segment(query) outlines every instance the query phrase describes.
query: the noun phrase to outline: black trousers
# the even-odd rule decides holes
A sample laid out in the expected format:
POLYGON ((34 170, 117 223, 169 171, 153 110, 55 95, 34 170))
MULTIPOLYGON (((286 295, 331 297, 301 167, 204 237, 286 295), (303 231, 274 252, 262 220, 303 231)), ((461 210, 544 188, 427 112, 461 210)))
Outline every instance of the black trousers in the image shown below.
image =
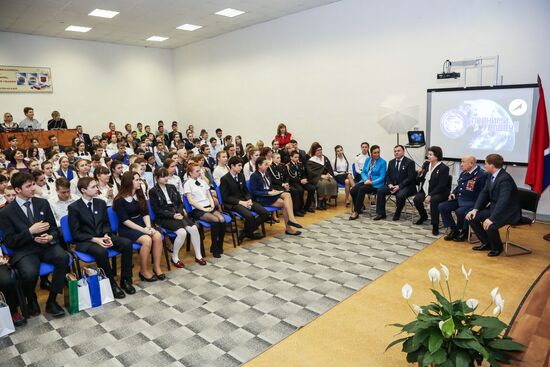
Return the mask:
MULTIPOLYGON (((430 207, 431 224, 434 226, 439 226, 439 204, 444 201, 448 200, 448 195, 438 194, 431 196, 430 207)), ((427 218, 427 212, 424 207, 424 201, 426 196, 423 190, 420 190, 415 196, 413 200, 415 206, 419 213, 422 218, 427 218)))
POLYGON ((244 231, 246 236, 251 236, 262 223, 266 221, 270 218, 270 214, 264 207, 254 201, 250 210, 243 206, 239 205, 231 206, 230 210, 239 213, 244 218, 245 222, 244 227, 244 231), (251 210, 257 213, 258 217, 256 218, 251 212, 251 210))
POLYGON ((17 262, 14 266, 18 271, 21 278, 22 287, 26 297, 31 298, 35 297, 35 290, 36 284, 39 274, 40 266, 40 262, 51 263, 54 267, 54 271, 52 275, 51 289, 51 293, 62 294, 65 284, 65 277, 69 262, 69 254, 63 250, 61 246, 56 244, 52 246, 43 247, 37 243, 38 249, 38 253, 26 255, 17 262))
POLYGON ((353 205, 353 210, 358 213, 361 213, 364 203, 365 196, 368 194, 372 194, 377 193, 377 189, 370 184, 368 185, 361 182, 354 185, 350 192, 352 197, 353 205))
POLYGON ((290 184, 290 188, 293 201, 293 206, 294 212, 303 210, 304 212, 311 207, 314 201, 315 197, 315 193, 316 189, 315 186, 309 183, 303 184, 295 182, 290 184), (307 192, 307 198, 304 205, 304 193, 307 192), (293 196, 293 192, 295 193, 293 196))
MULTIPOLYGON (((77 251, 84 252, 94 257, 97 265, 104 270, 105 274, 111 281, 113 284, 116 270, 111 268, 108 255, 108 249, 90 241, 78 243, 76 245, 77 251)), ((132 279, 132 256, 133 254, 132 241, 124 237, 120 237, 116 235, 112 235, 111 237, 113 245, 110 249, 115 250, 121 253, 121 279, 132 279)))
POLYGON ((384 216, 386 215, 385 203, 386 205, 386 195, 395 195, 396 205, 396 210, 394 216, 400 216, 401 213, 406 203, 406 199, 413 193, 414 187, 407 187, 401 188, 394 194, 392 194, 390 189, 388 186, 384 186, 378 190, 377 195, 376 214, 384 216))
POLYGON ((6 299, 7 304, 10 308, 11 313, 17 312, 18 302, 16 290, 15 285, 15 280, 12 276, 12 272, 7 265, 0 265, 0 290, 4 295, 6 299))
POLYGON ((484 209, 479 211, 478 211, 474 219, 469 221, 470 225, 482 244, 486 244, 490 246, 491 250, 496 251, 502 251, 503 247, 502 241, 500 237, 499 231, 499 227, 493 224, 489 227, 487 231, 483 228, 483 221, 490 217, 490 209, 484 209))

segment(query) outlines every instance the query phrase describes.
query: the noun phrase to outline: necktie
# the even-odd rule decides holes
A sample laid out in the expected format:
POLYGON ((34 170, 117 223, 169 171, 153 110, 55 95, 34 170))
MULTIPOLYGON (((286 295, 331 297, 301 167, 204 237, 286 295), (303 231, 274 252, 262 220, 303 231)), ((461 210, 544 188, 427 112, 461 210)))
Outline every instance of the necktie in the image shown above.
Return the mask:
POLYGON ((93 222, 95 223, 95 220, 93 211, 92 207, 92 203, 91 201, 87 203, 88 210, 90 211, 91 217, 93 222))
POLYGON ((26 202, 25 201, 24 205, 26 208, 26 213, 28 218, 31 223, 34 223, 34 218, 33 213, 31 207, 31 202, 30 200, 26 202))
POLYGON ((263 174, 264 187, 265 189, 269 189, 269 187, 270 185, 268 180, 266 176, 264 175, 263 174))
POLYGON ((400 166, 401 160, 397 160, 396 162, 396 166, 397 172, 399 172, 399 168, 400 166))
POLYGON ((48 182, 52 183, 56 182, 55 181, 53 177, 49 177, 48 180, 48 182))
POLYGON ((495 176, 491 176, 491 183, 494 183, 495 179, 495 176))

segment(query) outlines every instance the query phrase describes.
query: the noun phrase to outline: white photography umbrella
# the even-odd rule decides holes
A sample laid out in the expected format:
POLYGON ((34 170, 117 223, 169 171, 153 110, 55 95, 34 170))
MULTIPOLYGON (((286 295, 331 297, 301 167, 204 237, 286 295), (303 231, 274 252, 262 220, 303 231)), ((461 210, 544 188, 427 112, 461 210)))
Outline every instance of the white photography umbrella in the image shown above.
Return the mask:
POLYGON ((389 96, 379 107, 379 115, 378 122, 389 134, 397 134, 397 142, 399 145, 399 134, 408 132, 418 123, 419 105, 407 105, 403 96, 389 96))

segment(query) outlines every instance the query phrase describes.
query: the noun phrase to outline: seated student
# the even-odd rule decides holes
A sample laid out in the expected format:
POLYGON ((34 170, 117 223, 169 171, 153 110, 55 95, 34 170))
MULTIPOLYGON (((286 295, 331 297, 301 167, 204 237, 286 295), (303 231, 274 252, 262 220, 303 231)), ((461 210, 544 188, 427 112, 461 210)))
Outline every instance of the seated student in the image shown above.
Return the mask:
POLYGON ((157 142, 156 146, 154 147, 153 148, 154 155, 155 157, 155 161, 158 167, 161 167, 168 153, 168 150, 163 142, 157 142))
POLYGON ((31 173, 34 177, 36 186, 35 187, 35 197, 42 198, 48 200, 53 193, 55 189, 55 185, 50 185, 46 180, 43 171, 39 170, 36 170, 31 173))
POLYGON ((222 149, 223 149, 225 145, 223 137, 223 132, 221 128, 217 128, 215 131, 216 135, 215 139, 217 140, 217 144, 221 150, 222 149))
POLYGON ((353 200, 353 210, 349 220, 356 220, 361 212, 362 213, 364 203, 365 195, 373 193, 376 194, 378 190, 384 185, 386 174, 386 161, 380 157, 380 147, 377 145, 373 145, 370 149, 371 156, 366 160, 361 173, 361 180, 352 188, 350 193, 353 200))
POLYGON ((449 167, 441 162, 443 156, 442 149, 437 146, 433 146, 428 149, 427 160, 423 165, 417 177, 417 181, 420 185, 420 190, 414 197, 413 201, 420 215, 420 219, 414 223, 419 225, 426 221, 428 217, 424 204, 430 204, 430 210, 432 229, 432 234, 436 236, 439 235, 439 204, 447 199, 449 195, 449 167))
POLYGON ((129 157, 127 153, 126 152, 126 143, 122 142, 121 142, 117 144, 117 153, 113 154, 111 157, 112 160, 115 160, 123 162, 124 164, 128 166, 130 165, 129 161, 129 157))
POLYGON ((9 182, 7 177, 1 174, 0 175, 0 207, 4 206, 6 203, 6 198, 4 197, 5 193, 5 188, 8 186, 9 182))
POLYGON ((149 200, 148 191, 149 193, 149 186, 145 179, 143 178, 144 172, 143 173, 141 164, 137 163, 132 163, 134 164, 131 164, 128 170, 128 171, 139 174, 140 175, 141 185, 142 192, 143 192, 146 199, 147 200, 149 200))
POLYGON ((389 161, 386 174, 385 185, 377 191, 377 199, 376 210, 377 216, 372 220, 380 220, 386 218, 386 212, 385 208, 387 195, 395 195, 396 205, 396 209, 393 218, 394 221, 399 220, 407 198, 416 194, 416 179, 415 162, 404 156, 405 152, 403 145, 396 145, 393 150, 395 158, 389 161))
POLYGON ((221 177, 222 177, 229 172, 229 167, 227 166, 228 158, 227 153, 224 151, 219 151, 216 156, 217 165, 216 166, 213 173, 213 179, 217 187, 218 186, 220 185, 221 177))
POLYGON ((207 264, 201 245, 200 233, 196 225, 186 214, 181 194, 168 180, 171 175, 166 168, 162 167, 155 170, 155 176, 157 184, 149 191, 151 207, 156 216, 155 220, 158 225, 169 231, 176 233, 172 255, 172 263, 179 268, 183 268, 184 264, 179 259, 179 252, 183 246, 188 233, 189 233, 195 253, 195 261, 202 266, 207 264))
POLYGON ((56 180, 54 185, 55 187, 55 193, 51 197, 49 201, 58 227, 60 224, 60 220, 63 216, 68 215, 68 209, 69 205, 76 201, 79 197, 71 195, 70 187, 70 183, 66 178, 61 177, 56 180))
POLYGON ((79 198, 80 192, 77 187, 79 179, 85 177, 89 177, 90 166, 90 162, 85 159, 80 159, 75 164, 75 168, 74 175, 72 180, 70 180, 71 186, 71 193, 79 198))
POLYGON ((123 167, 124 169, 123 163, 119 161, 112 161, 110 165, 110 169, 111 173, 110 178, 110 182, 114 189, 118 192, 120 189, 123 172, 123 167))
POLYGON ((327 157, 323 155, 322 147, 318 142, 314 142, 311 147, 310 152, 311 157, 307 162, 307 166, 306 168, 309 182, 316 186, 316 190, 318 197, 318 202, 317 209, 322 210, 327 210, 327 202, 332 196, 336 196, 338 193, 337 183, 334 178, 334 173, 331 164, 327 157))
POLYGON ((359 182, 361 179, 361 172, 362 172, 365 161, 370 157, 370 146, 367 142, 363 142, 362 144, 361 142, 361 151, 355 158, 355 172, 353 172, 354 176, 355 182, 359 182))
POLYGON ((0 150, 0 169, 2 169, 7 168, 10 162, 6 160, 6 155, 2 152, 0 150))
POLYGON ((25 107, 23 111, 26 117, 19 123, 19 127, 22 129, 33 130, 37 130, 41 129, 41 124, 38 120, 34 119, 34 109, 31 107, 25 107))
POLYGON ((243 173, 245 177, 246 180, 249 181, 252 174, 255 171, 256 167, 256 161, 260 156, 260 150, 256 148, 252 148, 247 151, 247 155, 248 161, 244 164, 243 169, 243 173))
POLYGON ((193 162, 188 165, 187 170, 188 179, 184 186, 184 193, 193 209, 189 215, 196 220, 202 220, 211 224, 211 246, 210 251, 215 258, 219 258, 223 252, 223 247, 225 232, 225 219, 221 212, 215 209, 220 205, 214 199, 210 190, 210 186, 202 179, 202 172, 200 166, 193 162))
POLYGON ((59 169, 56 174, 60 177, 64 177, 70 181, 74 178, 74 175, 72 167, 70 167, 70 163, 68 158, 65 156, 59 158, 59 169))
MULTIPOLYGON (((236 156, 236 149, 234 145, 233 144, 229 144, 224 146, 224 151, 226 151, 229 159, 234 156, 236 156)), ((243 163, 244 165, 244 162, 243 163)))
POLYGON ((503 157, 497 154, 489 154, 485 159, 485 168, 489 176, 483 189, 479 195, 472 210, 465 216, 475 233, 482 243, 471 248, 476 251, 488 251, 488 257, 498 256, 502 252, 503 246, 498 229, 507 224, 515 224, 520 222, 522 211, 517 186, 510 174, 503 169, 504 161, 503 157))
POLYGON ((45 152, 46 156, 48 156, 50 152, 54 150, 55 146, 56 148, 57 146, 58 152, 64 152, 66 147, 59 145, 57 136, 54 134, 52 134, 48 136, 48 139, 50 143, 50 146, 46 148, 45 147, 45 152))
POLYGON ((13 117, 11 113, 7 112, 4 115, 3 123, 1 125, 0 123, 0 128, 1 132, 9 132, 17 130, 19 127, 18 123, 13 122, 13 117))
POLYGON ((193 141, 194 147, 191 149, 194 155, 196 155, 200 154, 200 148, 201 144, 200 143, 200 139, 198 138, 193 138, 193 141))
POLYGON ((8 139, 9 147, 5 150, 3 152, 7 160, 11 162, 13 160, 13 156, 15 152, 18 148, 18 140, 16 136, 10 135, 12 136, 8 136, 8 139))
POLYGON ((130 172, 125 172, 122 176, 121 186, 118 193, 113 202, 113 208, 118 216, 120 224, 119 229, 119 235, 129 239, 142 245, 140 252, 140 269, 139 276, 142 281, 152 282, 159 280, 165 280, 166 276, 162 272, 160 265, 163 248, 162 238, 160 232, 153 228, 148 211, 147 202, 141 188, 141 180, 139 174, 130 172), (153 272, 148 271, 149 254, 152 250, 153 260, 153 272))
POLYGON ((11 185, 7 185, 4 190, 4 192, 3 197, 4 201, 1 205, 0 203, 0 209, 3 208, 13 201, 15 200, 15 195, 16 197, 15 191, 11 185))
POLYGON ((293 207, 292 198, 289 192, 281 192, 273 188, 267 174, 268 166, 265 157, 259 157, 256 161, 256 171, 251 175, 250 184, 250 193, 255 201, 264 206, 271 206, 282 209, 285 226, 285 233, 289 235, 300 235, 301 231, 296 231, 291 227, 302 228, 302 226, 296 222, 293 211, 293 207))
POLYGON ((35 171, 40 170, 40 164, 38 160, 34 159, 29 159, 28 162, 29 173, 31 173, 31 174, 35 171))
POLYGON ((11 317, 15 327, 19 327, 23 326, 27 324, 27 320, 23 317, 18 308, 19 306, 18 300, 16 296, 16 286, 15 279, 12 275, 12 272, 9 266, 9 258, 4 256, 0 246, 0 291, 5 297, 7 305, 10 309, 11 317))
POLYGON ((31 146, 28 148, 36 148, 38 151, 38 159, 42 162, 44 162, 46 160, 46 156, 45 151, 42 147, 41 149, 38 139, 34 138, 31 138, 31 146))
POLYGON ((260 239, 264 235, 254 233, 261 224, 270 218, 269 212, 261 205, 253 201, 246 185, 244 174, 242 174, 242 159, 238 157, 232 157, 228 162, 229 168, 229 172, 220 179, 220 191, 222 198, 223 208, 229 211, 234 211, 242 215, 245 221, 245 226, 244 230, 239 236, 239 242, 246 237, 252 239, 260 239), (258 214, 258 219, 251 212, 252 210, 258 214))
POLYGON ((25 155, 25 160, 29 161, 33 160, 40 161, 40 155, 37 147, 31 146, 26 150, 25 155))
POLYGON ((200 153, 204 158, 205 162, 204 163, 204 167, 210 170, 211 174, 214 171, 215 167, 215 159, 211 157, 210 145, 206 144, 202 144, 200 148, 200 153))
POLYGON ((335 159, 333 167, 334 172, 335 176, 334 177, 338 184, 344 185, 345 191, 345 199, 346 207, 350 205, 349 197, 350 193, 350 188, 354 186, 355 183, 351 167, 344 153, 343 147, 341 145, 337 145, 334 149, 335 149, 335 159))
POLYGON ((97 198, 104 200, 107 206, 108 207, 112 206, 113 198, 117 195, 118 191, 110 182, 110 171, 107 167, 101 166, 94 171, 93 177, 97 181, 98 187, 99 192, 97 198))
POLYGON ((90 174, 93 175, 96 169, 97 169, 101 166, 105 166, 106 165, 102 162, 102 158, 99 155, 95 154, 92 156, 91 157, 91 161, 90 174))
POLYGON ((225 135, 224 141, 224 145, 226 146, 231 144, 232 146, 233 144, 233 140, 231 135, 227 135, 226 137, 225 135))
POLYGON ((287 166, 288 180, 291 188, 297 191, 297 203, 294 203, 294 197, 293 200, 295 211, 295 214, 297 208, 302 213, 309 212, 314 213, 315 209, 313 204, 314 202, 316 189, 315 186, 309 183, 304 167, 300 161, 300 155, 298 151, 292 151, 290 154, 290 161, 287 166), (307 190, 307 198, 304 205, 304 194, 307 190))
POLYGON ((40 314, 40 308, 38 304, 35 289, 41 261, 49 263, 54 266, 50 293, 46 305, 46 312, 55 317, 60 317, 65 315, 64 309, 57 304, 57 295, 62 293, 65 285, 65 277, 69 260, 69 256, 59 244, 57 226, 51 208, 46 199, 34 198, 35 184, 32 175, 25 173, 16 173, 11 181, 17 195, 16 199, 0 211, 0 227, 5 231, 4 235, 5 245, 15 251, 10 262, 19 272, 22 285, 28 304, 29 314, 33 316, 40 314))
POLYGON ((487 178, 487 173, 476 164, 476 158, 473 156, 464 156, 461 161, 461 165, 462 171, 458 179, 457 186, 451 193, 447 201, 444 201, 439 204, 439 209, 444 226, 450 228, 450 232, 443 238, 447 241, 454 240, 458 242, 462 242, 466 240, 468 236, 468 230, 465 224, 465 215, 473 208, 478 197, 485 185, 487 178), (452 213, 454 210, 457 221, 453 220, 452 213))
POLYGON ((69 205, 68 210, 69 225, 73 239, 76 244, 76 250, 92 255, 98 267, 102 268, 110 281, 114 297, 118 299, 125 297, 125 293, 133 295, 136 291, 132 285, 132 241, 126 238, 113 235, 107 211, 107 207, 104 201, 97 198, 98 192, 97 182, 92 177, 83 177, 78 182, 78 188, 81 198, 69 205), (108 249, 116 250, 121 253, 121 279, 119 287, 114 278, 116 270, 111 268, 108 255, 108 249))
POLYGON ((49 185, 55 185, 56 176, 54 172, 53 165, 51 161, 48 160, 41 163, 41 169, 44 173, 44 177, 46 181, 49 185))
POLYGON ((302 217, 306 214, 303 210, 303 189, 298 189, 290 185, 289 181, 288 172, 286 166, 281 163, 281 157, 279 153, 272 153, 272 162, 267 171, 268 176, 273 188, 282 191, 289 192, 292 198, 294 216, 302 217))
POLYGON ((59 129, 68 129, 66 121, 62 118, 61 117, 59 112, 54 110, 51 114, 52 119, 48 121, 47 125, 48 129, 48 130, 59 129))
POLYGON ((76 127, 77 133, 77 137, 79 137, 80 141, 84 142, 88 150, 92 148, 93 144, 89 134, 83 132, 83 129, 81 125, 77 125, 76 127))
MULTIPOLYGON (((203 155, 199 154, 200 155, 193 156, 189 161, 194 163, 198 165, 200 167, 201 171, 201 177, 202 179, 209 187, 212 186, 213 178, 211 171, 208 168, 204 167, 205 161, 205 159, 203 155)), ((185 182, 188 178, 187 173, 184 178, 185 182)))
POLYGON ((26 162, 24 158, 25 158, 25 154, 24 150, 17 148, 14 152, 12 156, 12 159, 10 164, 8 164, 8 168, 12 168, 16 169, 20 172, 25 173, 30 173, 30 171, 26 162))
POLYGON ((169 175, 167 180, 168 184, 172 185, 176 188, 177 192, 181 195, 183 195, 183 185, 182 181, 179 176, 176 175, 176 171, 177 163, 171 159, 166 159, 164 162, 163 167, 167 170, 169 175))
POLYGON ((108 156, 110 156, 110 157, 116 153, 118 149, 118 144, 119 142, 116 134, 112 134, 109 138, 109 144, 107 144, 106 149, 108 156))
POLYGON ((201 141, 201 145, 206 144, 208 145, 209 139, 208 141, 209 136, 207 131, 205 129, 201 129, 201 131, 199 135, 201 141))
POLYGON ((216 157, 218 152, 223 150, 222 146, 218 144, 218 140, 216 137, 212 137, 209 139, 210 145, 210 154, 213 159, 217 158, 216 157))
POLYGON ((77 143, 77 149, 74 155, 80 159, 84 159, 91 160, 91 156, 89 152, 87 151, 86 144, 82 141, 81 141, 77 143))

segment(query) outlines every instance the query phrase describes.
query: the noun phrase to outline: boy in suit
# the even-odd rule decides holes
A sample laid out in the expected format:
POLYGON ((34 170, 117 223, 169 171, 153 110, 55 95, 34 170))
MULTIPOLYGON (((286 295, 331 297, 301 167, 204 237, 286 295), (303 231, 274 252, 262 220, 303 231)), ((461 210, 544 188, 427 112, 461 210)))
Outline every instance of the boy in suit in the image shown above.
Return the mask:
POLYGON ((90 177, 84 177, 78 180, 77 188, 83 197, 68 206, 69 225, 77 250, 93 256, 98 266, 104 270, 105 274, 110 280, 112 290, 115 298, 125 298, 125 293, 134 294, 135 290, 132 284, 132 242, 126 238, 111 234, 111 228, 107 212, 105 200, 95 198, 99 193, 97 181, 90 177), (112 249, 120 252, 122 259, 120 288, 115 281, 113 270, 109 264, 108 249, 112 249))
POLYGON ((65 285, 65 276, 69 261, 69 256, 62 248, 59 243, 57 227, 52 211, 47 200, 34 197, 35 183, 32 174, 18 173, 13 176, 11 182, 16 194, 16 199, 5 207, 0 213, 0 227, 5 231, 4 236, 6 245, 15 251, 10 262, 19 272, 23 288, 28 304, 29 315, 33 316, 40 314, 40 308, 35 291, 36 284, 39 274, 40 262, 46 262, 54 265, 50 292, 46 305, 46 312, 55 317, 61 317, 66 314, 56 301, 57 295, 62 293, 65 285))
POLYGON ((488 257, 498 256, 502 251, 503 247, 499 232, 499 228, 507 224, 513 224, 518 223, 521 219, 521 206, 517 187, 512 177, 507 172, 502 169, 504 162, 503 157, 497 154, 489 154, 485 160, 485 169, 489 175, 486 181, 484 188, 479 195, 473 209, 465 216, 472 228, 482 243, 471 248, 476 251, 484 251, 489 250, 488 257))
POLYGON ((239 241, 241 241, 246 237, 253 239, 259 239, 264 236, 254 232, 261 224, 270 218, 269 212, 261 205, 252 201, 251 196, 247 188, 245 178, 242 172, 242 158, 234 156, 229 159, 228 163, 230 171, 220 179, 220 190, 223 202, 223 205, 226 210, 236 212, 243 216, 245 223, 244 231, 239 236, 239 241), (258 214, 258 219, 250 212, 253 211, 258 214))

